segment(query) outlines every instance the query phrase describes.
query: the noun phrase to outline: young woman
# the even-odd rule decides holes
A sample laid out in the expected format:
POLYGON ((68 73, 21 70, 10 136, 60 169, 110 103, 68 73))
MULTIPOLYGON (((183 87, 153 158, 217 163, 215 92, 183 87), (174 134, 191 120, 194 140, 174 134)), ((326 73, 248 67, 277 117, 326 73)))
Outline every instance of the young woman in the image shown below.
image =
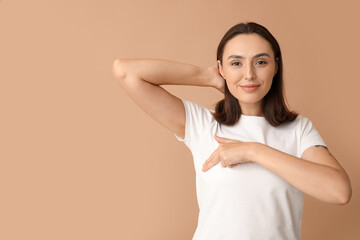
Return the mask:
POLYGON ((170 131, 191 150, 195 166, 198 203, 200 209, 197 229, 192 239, 196 240, 300 239, 303 204, 303 192, 324 202, 343 205, 349 202, 352 191, 348 175, 331 153, 310 120, 288 109, 284 100, 283 85, 282 55, 277 41, 266 28, 253 22, 238 24, 229 29, 219 44, 217 52, 217 66, 203 67, 159 59, 119 59, 114 62, 113 72, 122 87, 140 108, 170 131), (192 102, 172 95, 160 86, 165 84, 203 86, 213 87, 224 93, 224 99, 217 103, 214 111, 192 102))

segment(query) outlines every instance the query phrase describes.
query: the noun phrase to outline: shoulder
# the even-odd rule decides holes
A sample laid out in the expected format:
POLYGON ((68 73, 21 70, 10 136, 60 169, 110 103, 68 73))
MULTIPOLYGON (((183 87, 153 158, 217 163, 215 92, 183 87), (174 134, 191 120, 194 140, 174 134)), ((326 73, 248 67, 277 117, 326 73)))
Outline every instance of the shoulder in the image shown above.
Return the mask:
POLYGON ((190 100, 184 99, 180 99, 183 101, 184 105, 186 105, 190 107, 195 108, 197 110, 203 111, 207 111, 211 112, 215 110, 211 109, 210 109, 200 104, 194 102, 190 100))
POLYGON ((295 131, 297 135, 301 137, 308 134, 310 132, 316 131, 316 130, 312 122, 308 117, 298 114, 296 118, 292 121, 290 122, 284 123, 278 127, 276 128, 278 128, 285 131, 295 131))
POLYGON ((300 136, 302 136, 306 135, 311 132, 317 132, 313 123, 310 119, 310 118, 299 114, 295 120, 293 122, 294 125, 293 126, 298 132, 300 136))
POLYGON ((189 100, 183 99, 181 99, 183 102, 185 109, 186 115, 189 117, 196 118, 204 120, 211 121, 215 120, 212 114, 215 111, 212 109, 210 109, 202 105, 196 103, 189 100))
POLYGON ((321 145, 327 147, 327 146, 324 140, 321 136, 320 134, 311 120, 307 117, 302 116, 299 122, 299 134, 301 142, 302 147, 301 152, 302 153, 308 148, 312 146, 321 145))
POLYGON ((296 118, 293 121, 285 123, 286 124, 282 124, 285 126, 289 126, 294 127, 303 128, 308 125, 313 123, 311 121, 308 117, 306 117, 300 114, 298 114, 296 118))
POLYGON ((298 115, 297 119, 295 120, 300 129, 304 131, 304 130, 308 129, 309 130, 312 128, 314 128, 313 123, 309 118, 301 115, 298 115))

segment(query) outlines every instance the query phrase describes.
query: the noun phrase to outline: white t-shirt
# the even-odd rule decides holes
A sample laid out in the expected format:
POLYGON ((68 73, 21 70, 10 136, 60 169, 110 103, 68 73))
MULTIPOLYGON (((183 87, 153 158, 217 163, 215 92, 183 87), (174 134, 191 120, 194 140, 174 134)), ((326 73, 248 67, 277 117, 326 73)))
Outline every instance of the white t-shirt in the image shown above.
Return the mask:
POLYGON ((300 158, 307 148, 314 145, 326 145, 310 120, 300 115, 292 122, 283 124, 277 127, 270 125, 264 117, 241 115, 240 120, 233 126, 227 126, 218 123, 211 114, 214 110, 210 110, 202 106, 187 100, 182 100, 185 108, 186 116, 185 136, 183 140, 175 134, 175 136, 179 141, 183 141, 192 152, 196 175, 196 187, 199 210, 198 225, 192 240, 301 240, 301 227, 303 207, 303 193, 279 176, 256 163, 252 162, 237 165, 232 168, 223 168, 220 163, 205 172, 201 171, 203 164, 220 144, 214 139, 214 135, 246 142, 259 142, 284 152, 300 158))

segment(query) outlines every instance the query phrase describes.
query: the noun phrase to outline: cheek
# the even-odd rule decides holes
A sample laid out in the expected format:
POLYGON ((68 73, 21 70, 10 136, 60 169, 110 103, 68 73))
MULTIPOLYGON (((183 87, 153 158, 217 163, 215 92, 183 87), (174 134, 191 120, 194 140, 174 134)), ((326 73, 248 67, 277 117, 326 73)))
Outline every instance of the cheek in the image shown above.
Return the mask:
POLYGON ((257 73, 258 77, 261 77, 263 79, 272 79, 274 75, 275 71, 274 73, 274 69, 269 67, 269 68, 260 69, 257 73))
POLYGON ((227 78, 232 78, 237 76, 242 73, 240 72, 242 71, 240 67, 230 66, 232 65, 226 64, 227 65, 223 65, 222 69, 224 76, 229 77, 227 78))
POLYGON ((270 85, 271 86, 273 79, 273 77, 274 73, 270 71, 265 71, 267 72, 262 72, 257 76, 259 80, 260 80, 262 84, 266 85, 270 85))
POLYGON ((230 90, 230 88, 235 88, 237 84, 241 83, 243 80, 243 73, 242 75, 241 71, 237 71, 239 72, 227 72, 229 73, 225 76, 228 77, 225 79, 227 84, 230 90))
POLYGON ((230 93, 234 96, 236 96, 236 86, 234 84, 227 80, 225 80, 227 87, 230 93))

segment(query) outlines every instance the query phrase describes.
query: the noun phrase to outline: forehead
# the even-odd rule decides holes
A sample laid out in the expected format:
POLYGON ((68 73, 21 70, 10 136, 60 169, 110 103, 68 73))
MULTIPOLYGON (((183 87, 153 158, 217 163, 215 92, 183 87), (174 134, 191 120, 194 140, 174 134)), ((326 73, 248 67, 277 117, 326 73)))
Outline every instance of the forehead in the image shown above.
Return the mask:
POLYGON ((223 59, 227 59, 227 57, 233 54, 235 54, 250 58, 255 55, 259 53, 267 53, 271 56, 275 56, 272 50, 271 45, 268 41, 259 35, 254 33, 251 34, 241 34, 237 35, 228 41, 225 46, 223 55, 223 59))

